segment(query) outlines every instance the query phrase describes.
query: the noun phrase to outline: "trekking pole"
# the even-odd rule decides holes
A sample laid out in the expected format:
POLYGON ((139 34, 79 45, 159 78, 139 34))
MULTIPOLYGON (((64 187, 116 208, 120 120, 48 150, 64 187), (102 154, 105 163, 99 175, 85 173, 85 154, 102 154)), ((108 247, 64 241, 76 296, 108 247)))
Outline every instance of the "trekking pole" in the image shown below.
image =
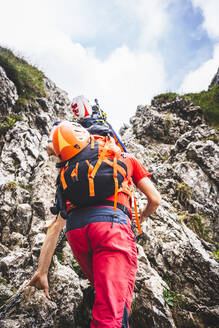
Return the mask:
POLYGON ((103 120, 106 121, 104 116, 103 115, 102 111, 99 105, 99 103, 97 99, 94 100, 97 107, 100 115, 103 120))
POLYGON ((114 139, 115 137, 118 143, 119 143, 122 148, 124 152, 127 152, 126 148, 121 140, 118 136, 114 129, 111 127, 114 137, 115 135, 114 139))
POLYGON ((20 288, 20 291, 19 291, 8 300, 8 304, 5 304, 0 308, 0 320, 4 318, 7 313, 18 303, 19 303, 21 295, 22 295, 23 291, 23 287, 25 286, 26 282, 26 280, 20 288), (1 310, 2 309, 4 308, 4 310, 1 310))
MULTIPOLYGON (((23 294, 23 289, 28 282, 26 279, 19 289, 16 294, 11 296, 7 302, 7 304, 3 304, 0 308, 0 320, 2 320, 6 315, 14 306, 20 302, 21 295, 23 294)), ((56 249, 55 250, 58 248, 62 241, 64 237, 66 232, 65 227, 60 234, 59 238, 56 245, 56 249)))
POLYGON ((126 148, 121 140, 111 125, 111 124, 108 123, 103 116, 102 112, 100 108, 100 106, 97 99, 95 99, 95 102, 100 114, 102 118, 109 126, 112 131, 113 135, 114 138, 116 142, 120 144, 121 147, 124 152, 127 152, 126 148))

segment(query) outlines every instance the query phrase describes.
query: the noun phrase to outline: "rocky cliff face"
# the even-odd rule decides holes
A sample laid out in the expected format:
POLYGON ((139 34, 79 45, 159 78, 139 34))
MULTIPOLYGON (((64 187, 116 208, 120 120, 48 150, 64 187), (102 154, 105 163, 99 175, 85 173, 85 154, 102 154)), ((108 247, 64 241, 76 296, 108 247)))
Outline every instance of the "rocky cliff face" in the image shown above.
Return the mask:
MULTIPOLYGON (((131 126, 121 129, 122 138, 128 149, 145 165, 152 175, 152 179, 163 196, 162 204, 154 215, 143 224, 143 234, 137 237, 139 263, 130 323, 132 328, 147 327, 212 328, 218 326, 219 316, 218 294, 219 266, 216 257, 218 241, 218 179, 217 175, 218 155, 218 136, 216 131, 203 122, 201 109, 179 97, 170 102, 165 102, 155 99, 150 106, 139 106, 134 117, 130 120, 131 126)), ((0 267, 0 301, 2 306, 24 284, 29 280, 36 267, 41 245, 45 237, 46 227, 52 217, 49 211, 54 194, 54 185, 57 172, 55 168, 55 159, 48 158, 45 149, 49 131, 54 121, 62 118, 71 119, 67 94, 59 89, 48 79, 44 80, 47 97, 36 98, 19 113, 15 112, 15 103, 18 98, 16 87, 0 66, 0 109, 1 113, 0 130, 0 267)), ((93 298, 93 291, 77 266, 67 243, 64 238, 58 248, 54 257, 49 276, 52 301, 47 300, 43 292, 29 286, 21 295, 18 302, 6 314, 4 306, 0 312, 0 327, 67 327, 88 328, 93 298)), ((146 202, 140 193, 136 192, 138 204, 146 202)))
POLYGON ((218 70, 214 77, 213 78, 209 86, 210 89, 212 87, 219 84, 219 67, 218 70))

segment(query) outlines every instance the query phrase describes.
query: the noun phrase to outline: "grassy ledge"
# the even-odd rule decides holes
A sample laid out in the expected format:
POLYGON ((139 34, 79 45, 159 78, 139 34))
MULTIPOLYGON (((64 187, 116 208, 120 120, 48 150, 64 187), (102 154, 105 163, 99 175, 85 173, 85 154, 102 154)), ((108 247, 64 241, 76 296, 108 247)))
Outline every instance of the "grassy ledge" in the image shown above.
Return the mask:
POLYGON ((206 91, 202 91, 198 93, 189 93, 182 95, 177 94, 172 92, 164 93, 158 95, 153 98, 152 102, 153 104, 153 101, 161 103, 164 102, 171 102, 175 100, 177 96, 186 99, 192 103, 196 106, 200 106, 203 111, 204 117, 208 124, 216 128, 219 128, 219 85, 216 85, 211 88, 210 88, 206 91))
POLYGON ((15 56, 11 50, 1 47, 0 48, 0 64, 4 69, 9 79, 14 82, 18 92, 19 98, 16 104, 17 111, 19 111, 29 102, 27 101, 39 97, 45 97, 46 93, 44 87, 43 78, 44 80, 45 76, 40 70, 38 70, 35 66, 28 64, 28 62, 22 58, 15 56))

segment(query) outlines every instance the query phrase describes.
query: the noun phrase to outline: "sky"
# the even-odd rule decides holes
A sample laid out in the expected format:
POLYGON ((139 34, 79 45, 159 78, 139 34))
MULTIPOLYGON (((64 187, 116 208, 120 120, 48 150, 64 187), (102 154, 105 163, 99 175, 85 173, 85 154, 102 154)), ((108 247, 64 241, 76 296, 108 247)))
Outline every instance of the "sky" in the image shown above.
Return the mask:
POLYGON ((76 96, 83 95, 93 103, 96 97, 108 116, 108 120, 117 131, 125 123, 129 123, 130 117, 134 115, 138 105, 149 105, 153 97, 159 93, 172 92, 182 93, 191 92, 197 92, 207 89, 219 66, 219 26, 218 22, 219 0, 18 0, 0 0, 0 46, 8 47, 16 54, 22 56, 40 69, 60 88, 66 91, 71 99, 76 96))

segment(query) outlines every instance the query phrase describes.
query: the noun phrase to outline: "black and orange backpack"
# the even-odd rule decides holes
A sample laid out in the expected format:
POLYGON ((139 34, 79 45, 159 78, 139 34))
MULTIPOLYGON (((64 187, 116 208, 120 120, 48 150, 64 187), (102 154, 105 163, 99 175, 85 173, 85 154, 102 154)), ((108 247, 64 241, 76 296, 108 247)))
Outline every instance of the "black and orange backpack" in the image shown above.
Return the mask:
MULTIPOLYGON (((70 209, 78 208, 102 204, 108 198, 115 195, 113 205, 114 210, 122 207, 117 202, 117 196, 119 192, 125 192, 132 201, 131 180, 127 175, 127 167, 123 159, 123 154, 120 147, 116 145, 115 139, 109 136, 88 135, 86 129, 78 125, 71 126, 66 124, 58 125, 53 137, 53 143, 56 154, 61 160, 57 165, 60 170, 57 180, 57 189, 55 206, 51 207, 51 212, 56 215, 60 209, 63 217, 67 215, 66 208, 66 201, 71 203, 70 209)), ((140 224, 136 219, 139 232, 140 232, 140 224)), ((135 212, 137 216, 137 210, 135 212)))

